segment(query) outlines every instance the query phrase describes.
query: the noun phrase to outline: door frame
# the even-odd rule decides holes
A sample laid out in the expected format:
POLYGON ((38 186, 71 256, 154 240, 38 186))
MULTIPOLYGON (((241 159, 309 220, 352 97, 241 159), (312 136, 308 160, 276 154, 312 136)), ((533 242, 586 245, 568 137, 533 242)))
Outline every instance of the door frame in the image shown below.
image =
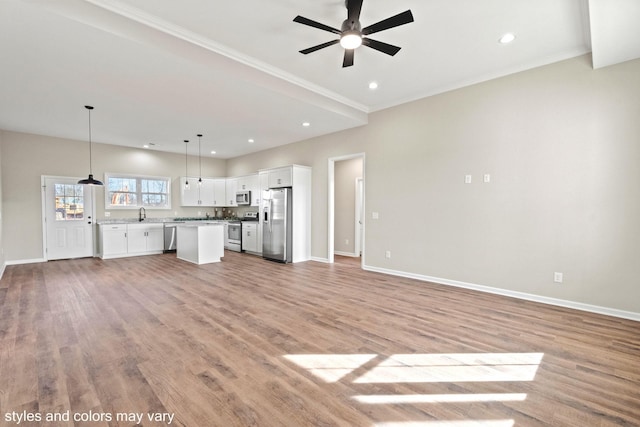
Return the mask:
MULTIPOLYGON (((85 178, 83 177, 70 177, 50 175, 41 175, 41 215, 42 237, 42 258, 45 262, 49 260, 47 250, 47 233, 46 210, 46 180, 49 179, 74 180, 78 181, 85 178)), ((96 200, 94 186, 89 185, 87 190, 91 191, 92 201, 91 205, 92 211, 92 228, 91 235, 92 257, 96 256, 96 210, 96 200)))
POLYGON ((364 225, 364 181, 363 177, 355 178, 355 222, 354 231, 355 229, 354 238, 354 251, 357 256, 362 256, 362 252, 364 245, 362 244, 364 235, 363 231, 364 225))
MULTIPOLYGON (((362 211, 365 212, 366 176, 366 156, 364 152, 358 153, 328 158, 328 233, 327 240, 328 244, 327 253, 327 263, 335 263, 335 260, 335 174, 335 163, 344 160, 361 159, 362 163, 362 180, 363 186, 362 207, 362 211)), ((365 219, 365 215, 363 215, 362 233, 361 262, 361 269, 365 264, 365 219)))

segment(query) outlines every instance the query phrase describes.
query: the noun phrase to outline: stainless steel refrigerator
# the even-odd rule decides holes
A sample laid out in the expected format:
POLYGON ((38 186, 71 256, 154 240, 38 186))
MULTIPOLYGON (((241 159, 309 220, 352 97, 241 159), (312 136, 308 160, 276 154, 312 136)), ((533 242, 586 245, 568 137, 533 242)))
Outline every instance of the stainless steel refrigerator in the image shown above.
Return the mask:
POLYGON ((284 263, 288 263, 292 261, 292 188, 279 188, 269 190, 267 196, 264 200, 262 215, 263 243, 263 258, 284 263))

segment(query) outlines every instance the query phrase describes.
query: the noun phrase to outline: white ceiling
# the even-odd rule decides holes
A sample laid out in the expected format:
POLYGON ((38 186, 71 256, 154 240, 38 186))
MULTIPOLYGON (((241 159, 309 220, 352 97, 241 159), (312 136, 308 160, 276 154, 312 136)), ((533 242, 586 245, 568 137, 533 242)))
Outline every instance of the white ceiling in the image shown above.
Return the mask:
MULTIPOLYGON (((184 138, 196 142, 196 133, 202 133, 202 154, 216 150, 216 157, 229 158, 366 124, 368 113, 441 92, 588 53, 593 45, 598 67, 640 57, 640 26, 634 24, 640 14, 637 0, 407 0, 398 1, 364 0, 361 19, 363 27, 411 8, 416 22, 375 34, 372 38, 403 47, 394 58, 363 46, 356 51, 354 67, 341 68, 343 51, 338 44, 305 56, 297 51, 336 38, 333 34, 291 21, 298 14, 337 28, 347 16, 343 0, 245 0, 241 2, 195 0, 0 0, 0 129, 82 140, 88 140, 88 117, 83 105, 93 105, 92 136, 94 142, 140 147, 148 142, 156 144, 152 149, 184 153, 184 138), (517 36, 513 43, 501 46, 497 38, 510 31, 517 36), (610 36, 624 30, 631 39, 610 36), (372 80, 380 84, 374 92, 367 87, 372 80)), ((197 154, 197 148, 190 144, 190 154, 197 154)))

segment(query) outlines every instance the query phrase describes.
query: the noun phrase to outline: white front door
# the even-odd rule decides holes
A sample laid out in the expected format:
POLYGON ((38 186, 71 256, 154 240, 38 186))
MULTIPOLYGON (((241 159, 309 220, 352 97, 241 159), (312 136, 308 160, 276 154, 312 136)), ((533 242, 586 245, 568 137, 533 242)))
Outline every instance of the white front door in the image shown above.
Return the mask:
POLYGON ((44 190, 45 240, 46 259, 51 260, 88 257, 94 256, 93 229, 93 210, 92 189, 87 185, 77 185, 78 178, 45 177, 43 181, 44 190))

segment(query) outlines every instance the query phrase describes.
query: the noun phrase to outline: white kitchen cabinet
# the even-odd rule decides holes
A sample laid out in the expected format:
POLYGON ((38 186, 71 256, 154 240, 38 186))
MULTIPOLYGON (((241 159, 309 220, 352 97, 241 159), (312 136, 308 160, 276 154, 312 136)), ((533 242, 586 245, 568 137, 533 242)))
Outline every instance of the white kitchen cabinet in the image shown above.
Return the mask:
POLYGON ((244 221, 246 222, 242 222, 242 250, 256 253, 261 252, 261 248, 258 247, 258 222, 248 222, 244 221))
POLYGON ((220 207, 226 206, 226 178, 212 178, 213 184, 213 195, 214 197, 213 202, 213 206, 220 207))
POLYGON ((162 253, 164 246, 163 224, 127 224, 127 253, 130 255, 143 254, 162 253))
POLYGON ((181 242, 177 249, 176 258, 196 264, 203 264, 207 263, 220 262, 220 258, 224 256, 223 237, 223 228, 222 224, 204 223, 206 224, 184 224, 177 227, 179 241, 181 242))
POLYGON ((198 178, 192 177, 181 177, 180 180, 181 202, 181 206, 200 206, 200 192, 197 183, 198 178), (184 188, 187 181, 189 182, 189 188, 184 188))
POLYGON ((123 256, 127 256, 127 228, 126 224, 99 224, 100 257, 105 258, 123 256))
POLYGON ((214 184, 214 180, 209 178, 202 178, 202 183, 198 185, 198 180, 196 180, 196 186, 199 187, 200 202, 200 206, 214 206, 215 197, 214 192, 215 188, 214 184))
POLYGON ((269 188, 291 187, 293 186, 292 167, 288 166, 269 170, 268 175, 269 188))
POLYGON ((163 253, 164 247, 164 231, 163 224, 99 224, 100 244, 100 256, 104 259, 141 255, 158 254, 163 253))
POLYGON ((226 206, 225 178, 202 178, 201 184, 198 177, 180 177, 181 202, 181 206, 201 207, 226 206), (185 183, 188 178, 189 188, 185 188, 185 183))
POLYGON ((257 173, 252 175, 242 176, 237 178, 237 191, 251 191, 251 206, 259 206, 260 200, 260 193, 259 178, 257 173))
POLYGON ((258 182, 260 192, 259 197, 260 195, 260 199, 258 202, 258 206, 261 206, 262 200, 266 198, 269 190, 269 170, 263 170, 258 173, 259 180, 259 184, 258 182))
POLYGON ((234 207, 238 206, 236 201, 237 183, 237 178, 226 178, 226 206, 230 207, 234 207))

